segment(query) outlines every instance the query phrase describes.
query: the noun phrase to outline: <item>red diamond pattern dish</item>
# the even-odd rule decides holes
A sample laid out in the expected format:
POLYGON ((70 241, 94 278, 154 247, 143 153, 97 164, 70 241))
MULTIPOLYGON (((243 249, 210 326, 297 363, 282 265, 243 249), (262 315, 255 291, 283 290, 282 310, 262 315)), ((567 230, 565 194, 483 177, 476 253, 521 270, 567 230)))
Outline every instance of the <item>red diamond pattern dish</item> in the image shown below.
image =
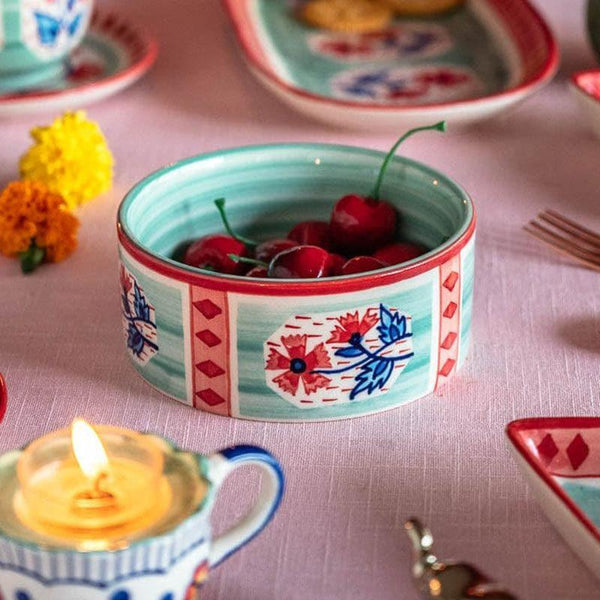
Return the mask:
POLYGON ((518 465, 531 487, 539 503, 564 539, 596 575, 600 577, 600 417, 559 417, 555 418, 534 418, 515 421, 509 424, 506 431, 512 452, 518 465))

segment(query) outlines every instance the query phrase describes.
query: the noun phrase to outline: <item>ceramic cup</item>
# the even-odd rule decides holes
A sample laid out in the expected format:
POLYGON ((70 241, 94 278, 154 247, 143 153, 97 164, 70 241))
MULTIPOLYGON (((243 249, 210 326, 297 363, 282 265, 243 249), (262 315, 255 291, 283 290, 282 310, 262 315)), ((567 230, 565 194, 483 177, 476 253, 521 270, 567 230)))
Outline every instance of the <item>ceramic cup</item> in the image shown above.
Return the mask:
POLYGON ((91 18, 93 0, 0 0, 0 91, 13 91, 35 87, 61 74, 64 68, 64 59, 82 40, 91 18))
POLYGON ((207 457, 177 450, 164 439, 151 436, 156 443, 162 445, 166 457, 164 473, 170 482, 173 493, 172 508, 152 532, 135 541, 113 550, 83 552, 43 539, 36 534, 24 530, 15 514, 12 502, 16 485, 16 463, 21 452, 13 452, 0 457, 0 597, 4 600, 195 600, 197 590, 208 576, 208 572, 257 535, 271 519, 279 506, 283 491, 283 475, 279 463, 266 451, 252 446, 236 446, 207 457), (245 517, 220 537, 212 540, 210 517, 219 488, 230 473, 242 465, 255 465, 264 472, 262 490, 255 505, 245 517), (194 494, 199 479, 203 487, 204 494, 194 494))
POLYGON ((304 421, 346 418, 394 408, 430 393, 454 374, 464 361, 469 343, 473 286, 475 214, 469 196, 449 178, 421 164, 396 157, 386 174, 381 196, 396 205, 401 214, 400 235, 434 249, 418 259, 375 272, 322 280, 261 280, 202 272, 171 259, 181 242, 224 230, 212 199, 224 196, 234 229, 263 238, 282 237, 294 224, 307 219, 328 219, 335 200, 348 193, 370 193, 385 154, 355 147, 302 144, 243 148, 190 158, 144 178, 123 200, 118 219, 121 265, 121 298, 126 351, 139 373, 153 386, 183 403, 214 413, 256 420, 304 421))

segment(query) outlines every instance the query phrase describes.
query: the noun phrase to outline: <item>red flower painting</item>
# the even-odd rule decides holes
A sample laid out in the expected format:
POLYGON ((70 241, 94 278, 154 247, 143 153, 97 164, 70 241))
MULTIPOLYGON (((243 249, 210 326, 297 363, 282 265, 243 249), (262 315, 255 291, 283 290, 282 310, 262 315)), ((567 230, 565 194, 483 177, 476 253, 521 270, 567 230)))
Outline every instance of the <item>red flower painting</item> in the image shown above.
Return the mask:
POLYGON ((331 380, 322 374, 311 372, 316 369, 332 367, 331 362, 324 343, 320 343, 307 353, 308 335, 296 335, 281 336, 281 344, 285 347, 286 355, 274 347, 270 348, 266 366, 266 370, 281 370, 285 371, 272 380, 283 390, 295 396, 300 388, 301 381, 304 392, 309 395, 328 385, 331 380))
POLYGON ((344 343, 361 341, 364 336, 378 321, 378 314, 376 310, 367 310, 361 320, 359 318, 359 312, 349 313, 337 319, 338 323, 335 328, 331 333, 331 337, 327 341, 327 343, 344 343))

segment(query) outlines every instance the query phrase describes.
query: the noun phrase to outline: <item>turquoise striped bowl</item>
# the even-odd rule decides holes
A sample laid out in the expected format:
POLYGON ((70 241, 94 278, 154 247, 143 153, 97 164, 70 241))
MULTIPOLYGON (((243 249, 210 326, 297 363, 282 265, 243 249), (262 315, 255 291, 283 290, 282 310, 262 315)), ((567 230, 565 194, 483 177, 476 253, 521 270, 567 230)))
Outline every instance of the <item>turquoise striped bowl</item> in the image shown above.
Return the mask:
POLYGON ((118 219, 123 327, 128 353, 137 371, 151 385, 179 401, 209 412, 247 419, 285 421, 315 421, 354 417, 394 408, 429 394, 456 372, 465 359, 469 345, 474 267, 475 214, 472 202, 463 189, 442 174, 414 161, 396 157, 386 175, 381 196, 396 205, 401 214, 400 235, 434 249, 416 260, 370 273, 319 280, 262 280, 209 273, 178 263, 172 257, 183 242, 223 229, 212 199, 225 196, 232 224, 238 231, 261 238, 284 235, 295 223, 308 218, 326 220, 336 199, 348 193, 369 193, 385 154, 356 147, 309 144, 291 144, 237 148, 187 159, 148 176, 129 192, 121 204, 118 219))

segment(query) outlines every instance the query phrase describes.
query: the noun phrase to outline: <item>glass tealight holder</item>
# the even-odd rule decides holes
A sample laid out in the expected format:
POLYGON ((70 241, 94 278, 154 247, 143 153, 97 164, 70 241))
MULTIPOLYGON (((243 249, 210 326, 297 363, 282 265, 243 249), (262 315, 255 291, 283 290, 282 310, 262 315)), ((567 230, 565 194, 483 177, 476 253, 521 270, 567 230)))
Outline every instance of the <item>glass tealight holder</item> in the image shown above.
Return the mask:
POLYGON ((73 452, 70 429, 54 432, 33 442, 24 450, 17 464, 17 474, 20 488, 15 497, 15 512, 26 526, 39 533, 63 539, 106 539, 126 537, 128 533, 142 531, 156 522, 165 514, 171 501, 171 488, 163 473, 164 455, 159 446, 148 437, 132 431, 108 426, 96 428, 109 461, 96 482, 84 474, 73 452))

